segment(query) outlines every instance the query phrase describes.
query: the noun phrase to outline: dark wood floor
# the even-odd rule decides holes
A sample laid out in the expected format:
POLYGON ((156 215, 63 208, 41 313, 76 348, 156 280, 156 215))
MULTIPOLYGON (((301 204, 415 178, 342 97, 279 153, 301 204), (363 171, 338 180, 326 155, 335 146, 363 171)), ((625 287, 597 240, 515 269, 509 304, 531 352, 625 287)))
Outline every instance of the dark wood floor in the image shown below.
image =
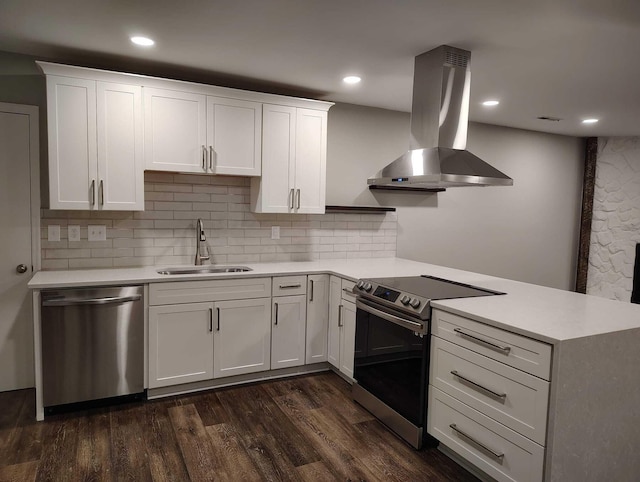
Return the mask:
POLYGON ((35 394, 33 389, 0 393, 0 481, 26 481, 39 480, 62 481, 179 481, 244 480, 357 481, 469 481, 477 479, 435 449, 415 451, 390 433, 367 412, 350 399, 350 386, 332 372, 314 375, 107 408, 48 417, 43 423, 34 421, 35 394))

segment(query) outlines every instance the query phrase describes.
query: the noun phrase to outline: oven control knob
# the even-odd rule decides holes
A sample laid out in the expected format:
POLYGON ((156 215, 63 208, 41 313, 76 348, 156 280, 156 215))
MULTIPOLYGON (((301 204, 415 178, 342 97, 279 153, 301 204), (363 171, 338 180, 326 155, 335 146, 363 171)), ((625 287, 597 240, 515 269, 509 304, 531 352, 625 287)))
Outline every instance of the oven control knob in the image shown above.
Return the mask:
POLYGON ((372 286, 371 283, 367 283, 369 282, 365 283, 364 282, 363 288, 366 292, 370 292, 372 290, 372 286))
POLYGON ((361 289, 362 289, 365 283, 361 280, 359 280, 356 284, 356 288, 361 289))
POLYGON ((408 305, 411 300, 412 299, 408 296, 404 295, 400 300, 403 305, 408 305))
POLYGON ((415 299, 411 299, 409 305, 415 309, 417 309, 420 305, 421 304, 420 300, 413 298, 415 299))

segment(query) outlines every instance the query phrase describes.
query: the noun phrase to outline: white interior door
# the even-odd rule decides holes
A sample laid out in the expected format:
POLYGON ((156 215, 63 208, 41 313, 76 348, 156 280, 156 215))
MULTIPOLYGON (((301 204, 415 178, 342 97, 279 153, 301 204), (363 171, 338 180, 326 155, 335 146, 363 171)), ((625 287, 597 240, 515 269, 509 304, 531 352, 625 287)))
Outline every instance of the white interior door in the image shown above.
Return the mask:
POLYGON ((36 107, 0 103, 0 247, 0 332, 0 391, 34 387, 33 325, 31 297, 27 287, 36 259, 32 258, 37 242, 38 231, 32 238, 32 178, 37 177, 38 145, 38 112, 36 107), (20 274, 19 265, 23 265, 27 269, 20 274))

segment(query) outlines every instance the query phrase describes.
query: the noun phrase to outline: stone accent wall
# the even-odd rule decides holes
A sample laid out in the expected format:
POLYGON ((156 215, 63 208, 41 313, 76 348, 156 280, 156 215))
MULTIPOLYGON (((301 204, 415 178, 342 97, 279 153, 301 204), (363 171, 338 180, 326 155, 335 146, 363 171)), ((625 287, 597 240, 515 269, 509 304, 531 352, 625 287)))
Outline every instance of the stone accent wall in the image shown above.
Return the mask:
POLYGON ((195 224, 198 217, 203 220, 213 264, 285 261, 304 261, 327 258, 359 258, 392 257, 396 255, 397 221, 396 213, 378 214, 335 214, 313 215, 281 214, 256 214, 249 211, 249 179, 244 177, 190 175, 155 172, 145 172, 145 212, 100 212, 41 210, 42 266, 43 270, 176 265, 193 264, 195 251, 195 224), (107 241, 89 242, 87 238, 87 225, 106 225, 107 241), (48 225, 61 225, 61 240, 56 242, 47 241, 48 225), (73 242, 68 240, 68 225, 80 225, 81 241, 73 242), (280 226, 280 240, 271 240, 271 226, 280 226))
POLYGON ((599 138, 591 238, 587 287, 587 293, 621 301, 630 301, 636 243, 640 242, 640 137, 627 137, 625 138, 599 138))

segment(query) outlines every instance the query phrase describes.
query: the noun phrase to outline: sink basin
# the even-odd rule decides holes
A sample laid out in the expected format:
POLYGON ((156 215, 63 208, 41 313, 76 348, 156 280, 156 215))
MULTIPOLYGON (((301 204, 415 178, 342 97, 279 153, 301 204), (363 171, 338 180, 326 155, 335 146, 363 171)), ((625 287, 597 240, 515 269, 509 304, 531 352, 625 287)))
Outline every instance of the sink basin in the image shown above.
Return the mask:
POLYGON ((252 271, 251 268, 244 266, 224 266, 207 265, 203 266, 173 267, 164 268, 156 270, 158 274, 167 275, 192 274, 204 274, 227 273, 243 272, 252 271))

